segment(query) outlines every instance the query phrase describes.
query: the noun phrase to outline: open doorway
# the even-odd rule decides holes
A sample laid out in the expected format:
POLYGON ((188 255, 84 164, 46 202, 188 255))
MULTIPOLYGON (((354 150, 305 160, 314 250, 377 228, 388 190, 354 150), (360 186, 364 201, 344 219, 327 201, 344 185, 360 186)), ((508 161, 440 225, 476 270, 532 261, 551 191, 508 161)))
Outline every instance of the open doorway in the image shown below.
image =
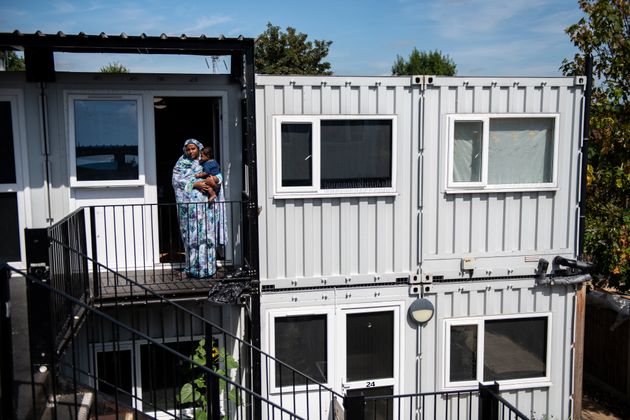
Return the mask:
POLYGON ((154 101, 155 129, 156 175, 158 203, 165 206, 159 206, 160 262, 183 262, 185 258, 183 245, 180 238, 177 216, 174 206, 166 206, 175 202, 175 196, 171 181, 173 167, 183 152, 183 142, 190 138, 195 138, 206 146, 212 146, 216 160, 221 163, 221 149, 220 140, 221 98, 215 97, 185 97, 155 96, 154 101))

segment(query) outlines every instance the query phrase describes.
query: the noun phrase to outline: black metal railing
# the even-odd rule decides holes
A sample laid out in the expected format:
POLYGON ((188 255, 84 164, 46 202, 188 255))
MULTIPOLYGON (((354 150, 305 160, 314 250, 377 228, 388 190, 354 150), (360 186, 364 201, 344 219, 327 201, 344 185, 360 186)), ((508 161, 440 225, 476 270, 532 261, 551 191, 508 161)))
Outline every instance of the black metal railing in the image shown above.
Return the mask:
MULTIPOLYGON (((258 246, 244 241, 244 222, 249 203, 238 201, 215 202, 208 203, 147 204, 92 206, 86 208, 89 230, 89 255, 96 261, 141 283, 154 284, 200 278, 246 278, 251 276, 251 263, 246 259, 250 247, 258 246)), ((115 279, 102 275, 99 279, 101 287, 115 287, 115 279)))
MULTIPOLYGON (((238 381, 238 362, 221 350, 213 357, 213 352, 220 344, 212 330, 203 330, 201 336, 177 336, 173 342, 157 338, 116 319, 112 314, 95 308, 88 303, 54 287, 48 282, 4 264, 0 269, 4 287, 9 278, 8 272, 13 271, 25 277, 29 288, 44 289, 56 299, 66 302, 66 318, 73 321, 68 324, 67 341, 63 353, 57 353, 54 348, 50 350, 45 364, 39 366, 38 372, 47 372, 46 400, 38 402, 35 391, 32 396, 32 409, 27 413, 32 418, 98 418, 109 414, 123 419, 128 414, 140 419, 144 416, 166 418, 248 419, 257 418, 253 407, 260 407, 270 418, 299 419, 303 418, 269 398, 256 393, 238 381)), ((13 395, 6 391, 3 383, 3 414, 9 414, 8 418, 13 418, 14 407, 5 407, 4 398, 13 395)))
MULTIPOLYGON (((326 418, 325 413, 330 412, 334 399, 343 397, 326 386, 266 353, 243 338, 211 321, 213 316, 212 311, 218 309, 217 305, 192 301, 176 302, 153 289, 150 284, 143 284, 96 261, 87 255, 50 237, 51 242, 69 256, 71 261, 79 261, 79 265, 91 267, 100 277, 109 278, 116 282, 113 298, 105 302, 94 300, 111 317, 165 345, 172 342, 178 343, 187 342, 188 352, 192 352, 202 338, 212 337, 220 354, 219 362, 226 366, 238 360, 238 366, 233 367, 234 381, 246 389, 255 389, 255 374, 260 380, 260 394, 304 418, 326 418), (270 382, 276 373, 282 378, 291 378, 276 386, 270 382)), ((128 346, 130 341, 105 331, 93 345, 101 345, 102 352, 122 341, 128 346)), ((242 292, 246 294, 258 292, 256 290, 249 290, 246 283, 242 292)), ((232 308, 240 313, 242 307, 235 304, 232 308)), ((59 275, 54 272, 56 266, 51 266, 51 276, 59 275)))
POLYGON ((434 420, 438 419, 489 420, 528 420, 528 418, 498 394, 498 385, 486 386, 480 384, 478 389, 419 393, 421 394, 387 395, 378 395, 378 391, 373 393, 368 389, 360 395, 345 397, 344 401, 346 420, 384 420, 403 419, 434 420))

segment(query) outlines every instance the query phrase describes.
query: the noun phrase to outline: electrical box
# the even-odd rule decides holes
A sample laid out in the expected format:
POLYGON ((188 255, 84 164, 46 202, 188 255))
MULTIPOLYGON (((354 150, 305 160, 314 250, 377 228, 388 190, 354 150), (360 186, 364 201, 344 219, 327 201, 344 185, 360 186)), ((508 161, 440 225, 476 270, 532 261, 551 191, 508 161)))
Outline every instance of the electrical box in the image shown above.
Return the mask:
POLYGON ((475 258, 470 256, 471 257, 463 257, 461 260, 461 270, 464 271, 470 271, 475 269, 476 262, 475 258))

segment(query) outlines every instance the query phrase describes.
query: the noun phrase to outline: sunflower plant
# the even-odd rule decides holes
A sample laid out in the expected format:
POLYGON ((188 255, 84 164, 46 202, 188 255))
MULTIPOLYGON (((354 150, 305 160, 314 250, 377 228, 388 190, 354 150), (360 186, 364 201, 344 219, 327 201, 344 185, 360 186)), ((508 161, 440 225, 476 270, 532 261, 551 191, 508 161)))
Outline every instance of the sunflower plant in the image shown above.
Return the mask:
MULTIPOLYGON (((194 418, 198 420, 206 420, 208 411, 208 402, 206 396, 206 373, 200 372, 193 380, 183 385, 179 393, 178 398, 180 405, 193 405, 194 414, 194 418)), ((232 370, 240 368, 240 366, 237 360, 223 348, 213 345, 210 356, 211 364, 213 371, 224 377, 234 379, 231 374, 232 370)), ((201 338, 191 358, 197 364, 190 364, 193 369, 199 370, 198 365, 207 366, 206 340, 201 338)), ((227 394, 227 400, 237 406, 242 404, 241 400, 237 394, 236 388, 232 387, 227 394)), ((224 395, 227 387, 227 383, 224 379, 219 379, 219 392, 224 395)), ((228 418, 224 414, 223 418, 228 418)))

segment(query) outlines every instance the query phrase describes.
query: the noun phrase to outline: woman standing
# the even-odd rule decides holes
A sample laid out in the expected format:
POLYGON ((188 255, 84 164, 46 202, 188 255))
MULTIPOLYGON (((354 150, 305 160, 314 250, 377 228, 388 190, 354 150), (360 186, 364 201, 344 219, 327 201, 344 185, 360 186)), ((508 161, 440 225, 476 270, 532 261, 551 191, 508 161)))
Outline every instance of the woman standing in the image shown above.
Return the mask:
MULTIPOLYGON (((195 174, 200 173, 202 168, 199 162, 199 155, 203 145, 195 139, 188 139, 184 144, 184 153, 178 160, 173 170, 172 183, 175 193, 178 210, 178 215, 181 233, 186 252, 186 274, 191 277, 200 278, 213 276, 216 271, 216 251, 217 239, 223 239, 224 233, 222 228, 218 228, 221 224, 221 212, 213 205, 208 203, 208 197, 206 193, 210 187, 202 180, 195 178, 195 174)), ((223 179, 219 173, 220 182, 223 179)))

